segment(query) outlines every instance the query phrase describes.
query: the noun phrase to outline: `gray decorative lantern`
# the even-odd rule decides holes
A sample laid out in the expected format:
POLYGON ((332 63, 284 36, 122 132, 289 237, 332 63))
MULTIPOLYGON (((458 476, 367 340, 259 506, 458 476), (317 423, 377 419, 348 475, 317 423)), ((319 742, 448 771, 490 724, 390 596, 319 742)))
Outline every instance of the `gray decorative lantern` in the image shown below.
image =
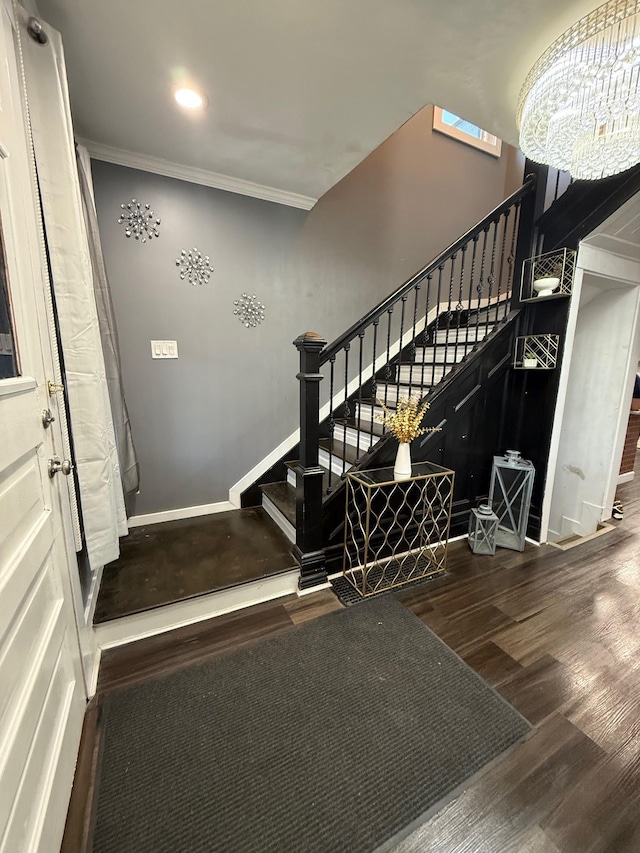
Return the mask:
POLYGON ((498 525, 496 533, 496 545, 520 551, 524 550, 525 541, 535 470, 532 463, 521 458, 520 452, 507 450, 505 456, 494 456, 489 493, 489 500, 498 518, 498 525))
POLYGON ((493 511, 490 504, 480 504, 479 508, 473 508, 470 513, 468 541, 473 554, 494 555, 496 547, 496 534, 498 526, 498 517, 493 511))

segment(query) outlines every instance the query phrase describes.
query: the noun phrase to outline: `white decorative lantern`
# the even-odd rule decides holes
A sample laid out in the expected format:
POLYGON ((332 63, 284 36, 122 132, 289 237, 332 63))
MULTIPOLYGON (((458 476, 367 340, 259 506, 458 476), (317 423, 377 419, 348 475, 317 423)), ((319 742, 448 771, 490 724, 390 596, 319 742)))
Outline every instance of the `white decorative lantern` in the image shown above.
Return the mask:
POLYGON ((479 508, 472 508, 469 519, 469 524, 468 543, 473 553, 484 555, 494 555, 496 547, 496 535, 498 524, 498 516, 493 512, 490 504, 480 504, 479 508))
POLYGON ((498 524, 496 534, 496 545, 520 551, 524 550, 535 471, 533 464, 529 461, 522 459, 518 451, 507 450, 505 456, 494 456, 489 493, 489 500, 498 518, 498 524))

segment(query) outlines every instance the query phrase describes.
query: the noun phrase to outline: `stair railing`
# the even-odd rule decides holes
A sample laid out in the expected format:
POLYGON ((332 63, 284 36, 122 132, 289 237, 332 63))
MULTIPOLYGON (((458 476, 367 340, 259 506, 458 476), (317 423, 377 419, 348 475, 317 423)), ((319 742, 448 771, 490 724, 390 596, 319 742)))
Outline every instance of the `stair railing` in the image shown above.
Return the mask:
POLYGON ((377 395, 376 379, 385 382, 386 405, 400 398, 400 393, 422 397, 436 382, 436 363, 410 373, 407 390, 401 389, 400 371, 396 365, 402 357, 413 357, 417 346, 427 346, 435 340, 438 327, 447 331, 445 349, 453 345, 465 355, 490 328, 508 315, 512 302, 519 301, 513 287, 524 259, 529 256, 534 217, 535 175, 529 175, 521 187, 448 248, 365 315, 329 345, 318 335, 310 331, 293 341, 300 353, 300 457, 296 472, 296 542, 294 553, 301 567, 300 589, 315 586, 325 580, 322 523, 322 497, 340 482, 345 472, 344 455, 337 454, 336 431, 346 441, 348 429, 354 430, 353 462, 355 466, 385 431, 374 419, 374 405, 377 395), (325 423, 325 459, 329 481, 323 484, 324 470, 319 464, 320 423, 325 423), (461 334, 463 327, 478 327, 478 335, 461 334), (370 420, 362 417, 364 406, 371 404, 370 420), (321 384, 326 372, 328 383, 321 384))

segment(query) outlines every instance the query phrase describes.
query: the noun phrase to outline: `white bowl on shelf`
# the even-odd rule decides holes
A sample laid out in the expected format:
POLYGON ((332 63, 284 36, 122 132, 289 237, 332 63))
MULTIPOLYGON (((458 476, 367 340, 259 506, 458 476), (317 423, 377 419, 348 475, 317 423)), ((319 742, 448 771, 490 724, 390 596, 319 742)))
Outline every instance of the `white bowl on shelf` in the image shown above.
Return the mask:
POLYGON ((542 278, 534 280, 533 285, 533 289, 536 293, 538 297, 550 296, 555 291, 556 291, 560 284, 560 277, 549 277, 547 278, 542 278))

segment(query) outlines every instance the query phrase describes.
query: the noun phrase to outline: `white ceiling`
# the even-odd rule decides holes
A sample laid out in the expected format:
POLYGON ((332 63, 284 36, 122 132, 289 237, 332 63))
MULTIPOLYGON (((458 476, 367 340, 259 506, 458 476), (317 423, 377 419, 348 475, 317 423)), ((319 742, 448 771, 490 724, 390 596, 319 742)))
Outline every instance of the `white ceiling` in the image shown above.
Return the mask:
POLYGON ((599 5, 599 0, 214 0, 37 0, 42 17, 63 33, 73 114, 77 135, 101 144, 315 198, 331 187, 426 103, 438 103, 512 143, 517 143, 515 113, 519 89, 530 67, 554 38, 575 21, 599 5), (173 84, 190 82, 207 93, 210 103, 204 114, 187 114, 172 101, 170 91, 173 84))

